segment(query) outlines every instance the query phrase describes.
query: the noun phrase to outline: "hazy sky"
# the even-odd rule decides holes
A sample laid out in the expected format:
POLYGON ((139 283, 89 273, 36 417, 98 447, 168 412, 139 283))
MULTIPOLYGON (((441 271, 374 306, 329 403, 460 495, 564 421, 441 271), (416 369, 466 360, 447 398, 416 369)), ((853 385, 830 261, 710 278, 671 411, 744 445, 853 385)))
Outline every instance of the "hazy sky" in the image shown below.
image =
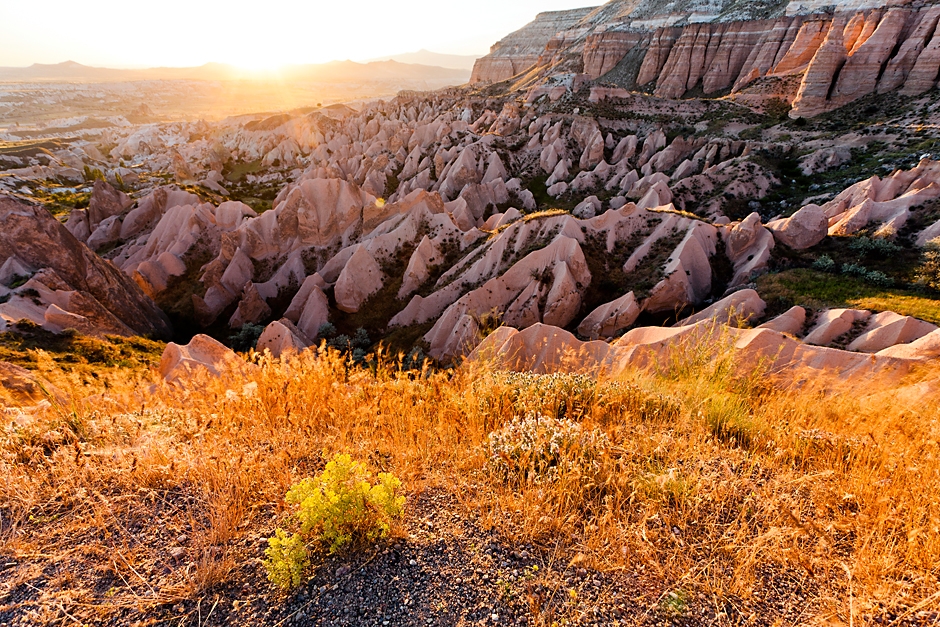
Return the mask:
POLYGON ((163 0, 156 2, 129 2, 125 0, 0 0, 0 66, 25 66, 36 62, 53 63, 70 60, 90 65, 115 67, 190 66, 214 61, 254 68, 293 63, 313 63, 346 59, 361 60, 422 49, 455 54, 481 54, 504 35, 528 23, 538 12, 602 4, 588 0, 384 0, 268 0, 254 1, 163 0))

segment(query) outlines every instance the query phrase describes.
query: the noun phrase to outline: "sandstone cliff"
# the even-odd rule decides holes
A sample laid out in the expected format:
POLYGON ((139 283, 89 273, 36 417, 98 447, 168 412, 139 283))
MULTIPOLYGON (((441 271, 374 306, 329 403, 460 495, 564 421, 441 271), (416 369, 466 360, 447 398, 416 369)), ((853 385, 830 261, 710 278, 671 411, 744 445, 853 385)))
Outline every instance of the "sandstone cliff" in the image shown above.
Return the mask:
POLYGON ((472 72, 471 83, 494 82, 505 80, 536 64, 549 42, 557 33, 568 30, 574 27, 594 9, 586 8, 566 11, 557 11, 540 13, 533 22, 504 38, 493 46, 489 55, 478 60, 472 72))
POLYGON ((479 60, 473 82, 503 80, 524 71, 540 70, 549 75, 552 67, 565 57, 592 80, 648 91, 663 98, 674 99, 695 95, 714 96, 740 93, 745 101, 759 103, 772 97, 792 102, 794 116, 815 116, 873 93, 883 93, 897 89, 912 96, 935 88, 940 72, 940 36, 936 33, 940 7, 934 4, 897 2, 872 6, 866 2, 828 3, 825 7, 804 3, 754 5, 742 13, 731 3, 696 3, 626 2, 615 0, 575 21, 546 40, 547 30, 564 27, 565 21, 540 19, 496 45, 492 54, 479 60), (797 76, 800 82, 768 88, 765 81, 797 76), (758 97, 748 89, 763 79, 765 86, 758 97), (521 36, 526 32, 543 32, 543 38, 521 36), (533 49, 545 39, 541 56, 533 49))

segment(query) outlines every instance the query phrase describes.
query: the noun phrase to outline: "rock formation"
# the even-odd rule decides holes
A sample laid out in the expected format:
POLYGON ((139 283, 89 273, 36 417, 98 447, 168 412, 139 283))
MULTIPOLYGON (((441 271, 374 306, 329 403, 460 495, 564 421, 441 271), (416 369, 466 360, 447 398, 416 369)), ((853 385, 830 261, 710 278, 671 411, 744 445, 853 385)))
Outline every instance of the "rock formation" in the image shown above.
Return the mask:
POLYGON ((630 3, 614 0, 596 10, 542 14, 531 24, 496 44, 490 54, 478 61, 471 83, 498 82, 527 71, 547 76, 559 73, 559 66, 584 72, 591 79, 611 80, 630 90, 646 86, 663 98, 679 98, 697 91, 707 95, 731 92, 760 101, 778 97, 793 104, 793 116, 814 116, 866 96, 898 89, 907 94, 920 94, 936 86, 940 59, 935 31, 939 12, 937 6, 902 4, 885 9, 876 3, 840 2, 775 3, 749 11, 725 0, 696 9, 646 2, 630 3), (751 87, 764 78, 800 77, 795 89, 768 93, 751 87))
POLYGON ((92 335, 145 335, 157 338, 168 338, 171 331, 166 317, 133 281, 110 263, 100 258, 79 241, 44 209, 26 204, 0 194, 0 276, 4 284, 0 289, 0 296, 6 297, 0 307, 3 329, 24 319, 55 332, 70 328, 92 335))

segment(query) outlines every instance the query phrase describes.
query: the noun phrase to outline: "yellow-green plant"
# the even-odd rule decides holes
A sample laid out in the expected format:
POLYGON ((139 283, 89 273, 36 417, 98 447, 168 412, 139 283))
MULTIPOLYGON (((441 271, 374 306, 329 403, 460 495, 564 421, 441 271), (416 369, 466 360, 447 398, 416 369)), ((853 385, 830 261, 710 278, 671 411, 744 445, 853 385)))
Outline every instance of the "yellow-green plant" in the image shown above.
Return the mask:
POLYGON ((270 581, 279 587, 286 589, 299 585, 303 571, 309 564, 309 556, 302 537, 298 534, 289 535, 282 529, 277 529, 275 536, 269 539, 269 547, 265 551, 267 558, 264 563, 268 571, 268 577, 270 581))
POLYGON ((289 536, 281 529, 270 539, 264 564, 268 571, 269 580, 283 588, 299 585, 302 572, 309 562, 305 539, 314 539, 327 546, 330 553, 334 553, 355 540, 371 542, 388 534, 393 519, 401 516, 406 499, 398 493, 401 486, 400 479, 389 473, 378 473, 376 484, 372 484, 366 466, 352 459, 348 454, 337 454, 326 466, 321 474, 313 478, 308 478, 291 487, 286 496, 287 503, 298 505, 296 516, 300 524, 300 532, 289 536))

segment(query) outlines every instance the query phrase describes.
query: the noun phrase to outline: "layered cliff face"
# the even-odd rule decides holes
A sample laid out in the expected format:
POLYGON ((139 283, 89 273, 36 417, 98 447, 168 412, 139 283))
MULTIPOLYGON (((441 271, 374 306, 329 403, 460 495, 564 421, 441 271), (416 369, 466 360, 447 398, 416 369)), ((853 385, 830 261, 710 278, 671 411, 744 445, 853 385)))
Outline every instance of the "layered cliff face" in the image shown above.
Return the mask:
MULTIPOLYGON (((836 10, 823 13, 813 2, 803 3, 752 5, 747 15, 721 3, 628 3, 617 0, 589 13, 581 21, 549 38, 553 45, 539 59, 530 51, 514 57, 511 46, 498 46, 498 61, 505 70, 499 77, 556 63, 566 55, 579 60, 584 74, 602 82, 612 82, 628 89, 642 89, 663 98, 675 99, 691 95, 715 96, 741 93, 744 100, 758 102, 774 97, 793 103, 793 116, 812 116, 837 108, 872 93, 885 93, 899 88, 906 95, 917 95, 935 87, 940 73, 940 37, 937 32, 940 6, 933 4, 890 3, 888 7, 870 8, 865 1, 826 5, 836 10), (767 88, 767 80, 797 77, 799 81, 778 81, 780 85, 767 88), (762 84, 759 98, 748 91, 760 80, 762 84)), ((495 54, 479 61, 479 68, 497 63, 495 54)), ((474 81, 488 81, 484 73, 475 73, 474 81)))
POLYGON ((585 8, 565 11, 546 12, 539 14, 533 22, 506 37, 492 47, 490 54, 476 62, 471 78, 471 83, 494 82, 505 80, 537 64, 546 47, 555 35, 573 28, 584 18, 595 9, 585 8))

